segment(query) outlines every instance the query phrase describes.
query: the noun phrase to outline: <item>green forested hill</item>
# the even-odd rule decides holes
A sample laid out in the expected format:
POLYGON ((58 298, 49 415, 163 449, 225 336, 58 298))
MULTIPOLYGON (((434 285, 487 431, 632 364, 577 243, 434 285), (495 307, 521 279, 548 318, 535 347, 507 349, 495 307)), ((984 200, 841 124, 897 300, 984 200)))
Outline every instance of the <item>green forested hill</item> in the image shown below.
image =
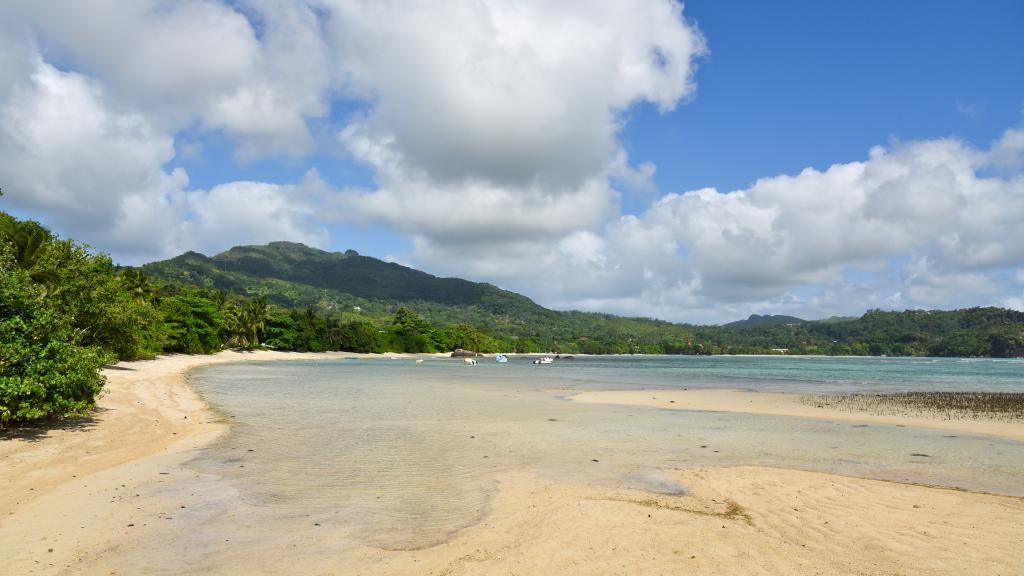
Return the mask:
POLYGON ((196 286, 210 290, 220 290, 245 297, 264 295, 270 303, 289 308, 313 308, 344 320, 390 318, 402 305, 411 308, 429 322, 439 324, 469 323, 494 334, 528 336, 540 331, 549 332, 563 320, 559 313, 543 308, 524 296, 484 283, 477 283, 455 278, 441 278, 407 267, 360 255, 354 252, 332 253, 289 242, 274 242, 264 246, 239 246, 212 257, 192 252, 167 260, 144 265, 142 271, 156 279, 173 284, 196 286))
POLYGON ((722 326, 728 328, 739 328, 794 324, 806 322, 804 320, 796 317, 783 315, 763 315, 753 314, 746 319, 725 324, 722 326))
POLYGON ((784 348, 790 353, 844 355, 942 356, 1024 356, 1024 312, 992 307, 982 307, 949 311, 931 310, 884 311, 871 309, 858 319, 828 320, 780 325, 739 328, 697 329, 697 338, 709 342, 713 349, 729 349, 738 353, 752 353, 763 349, 784 348))
POLYGON ((518 313, 542 314, 551 313, 522 295, 500 289, 490 284, 472 282, 456 278, 441 278, 407 267, 360 255, 356 252, 332 253, 290 242, 274 242, 264 246, 238 246, 211 258, 192 251, 169 260, 147 264, 142 268, 147 274, 168 282, 192 284, 242 294, 257 292, 265 294, 271 301, 288 306, 301 306, 321 303, 323 290, 346 296, 345 301, 420 302, 453 306, 478 307, 496 314, 518 313), (274 280, 289 283, 288 289, 281 285, 274 289, 274 280))
POLYGON ((285 308, 309 310, 341 322, 368 321, 382 327, 391 326, 394 314, 403 307, 415 311, 425 322, 438 326, 467 324, 494 338, 499 349, 510 351, 587 351, 595 353, 662 352, 683 350, 692 339, 692 327, 661 321, 582 312, 560 312, 546 309, 526 297, 491 285, 452 278, 440 278, 420 271, 355 253, 331 253, 290 242, 276 242, 263 246, 239 246, 211 258, 194 252, 143 266, 143 271, 154 279, 175 286, 192 286, 211 291, 219 290, 245 298, 264 296, 268 302, 285 308))
POLYGON ((490 346, 507 351, 557 351, 566 352, 699 354, 714 353, 763 353, 784 348, 787 353, 874 355, 998 356, 1024 356, 1024 313, 996 308, 979 308, 951 311, 868 312, 860 318, 836 318, 810 322, 792 316, 758 315, 720 327, 680 324, 644 318, 626 318, 607 314, 551 311, 523 296, 486 284, 451 278, 440 278, 414 269, 349 252, 332 253, 289 242, 275 242, 265 246, 239 246, 210 258, 193 252, 142 267, 147 274, 172 285, 191 286, 224 291, 245 298, 264 296, 270 303, 291 309, 300 309, 342 322, 368 322, 384 328, 393 325, 394 314, 402 307, 415 312, 427 324, 437 326, 468 325, 490 337, 490 346))

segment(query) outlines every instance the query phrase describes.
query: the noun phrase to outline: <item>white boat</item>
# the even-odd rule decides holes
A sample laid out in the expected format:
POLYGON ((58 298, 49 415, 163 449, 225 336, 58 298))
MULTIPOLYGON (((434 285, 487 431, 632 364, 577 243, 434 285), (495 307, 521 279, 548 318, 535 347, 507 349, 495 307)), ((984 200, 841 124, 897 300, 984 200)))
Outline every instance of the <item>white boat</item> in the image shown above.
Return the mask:
POLYGON ((533 364, 552 364, 554 361, 554 359, 550 357, 543 357, 541 358, 533 361, 533 364))
POLYGON ((495 357, 495 361, 498 363, 508 363, 508 357, 502 354, 497 354, 495 357))
POLYGON ((474 366, 478 364, 477 360, 476 360, 472 358, 464 358, 463 360, 465 365, 470 365, 474 366))

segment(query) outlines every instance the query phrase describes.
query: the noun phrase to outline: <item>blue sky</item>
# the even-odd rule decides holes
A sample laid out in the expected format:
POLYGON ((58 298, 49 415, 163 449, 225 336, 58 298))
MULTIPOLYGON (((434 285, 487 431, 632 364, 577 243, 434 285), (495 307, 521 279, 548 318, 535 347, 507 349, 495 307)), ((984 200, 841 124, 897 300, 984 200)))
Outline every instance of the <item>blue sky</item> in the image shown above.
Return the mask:
POLYGON ((887 143, 890 138, 909 140, 956 136, 983 146, 999 137, 1007 127, 1020 125, 1024 106, 1024 3, 1012 1, 972 2, 741 2, 687 1, 686 13, 706 34, 711 54, 699 63, 697 95, 674 112, 663 116, 646 105, 632 115, 624 138, 633 156, 653 160, 658 166, 658 181, 664 190, 677 191, 712 186, 724 191, 745 187, 758 177, 796 173, 806 167, 826 168, 833 163, 862 159, 869 147, 887 143))
POLYGON ((881 308, 1024 305, 1024 238, 1013 221, 1024 204, 1020 171, 1024 147, 1024 4, 1017 2, 749 2, 642 0, 630 5, 615 2, 417 3, 310 0, 280 7, 254 0, 173 5, 144 0, 104 13, 85 2, 45 11, 27 0, 14 2, 11 23, 0 26, 0 106, 0 173, 6 210, 32 217, 132 264, 192 249, 212 254, 236 244, 288 239, 395 260, 433 272, 493 282, 559 308, 579 308, 701 322, 725 321, 757 311, 818 317, 881 308))

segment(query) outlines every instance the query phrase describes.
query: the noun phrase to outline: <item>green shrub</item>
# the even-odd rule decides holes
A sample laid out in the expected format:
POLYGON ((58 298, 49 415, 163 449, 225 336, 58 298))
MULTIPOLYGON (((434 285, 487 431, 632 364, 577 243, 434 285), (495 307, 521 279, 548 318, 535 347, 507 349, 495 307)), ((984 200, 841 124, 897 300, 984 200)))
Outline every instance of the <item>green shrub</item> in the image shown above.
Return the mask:
POLYGON ((105 380, 98 370, 113 357, 98 347, 76 345, 74 328, 64 318, 48 306, 44 298, 44 288, 32 281, 28 272, 15 266, 9 247, 2 245, 0 249, 0 425, 52 417, 67 417, 83 414, 94 405, 105 380))
POLYGON ((164 326, 166 331, 165 350, 193 354, 207 354, 219 351, 221 346, 220 333, 224 324, 223 319, 215 303, 207 298, 195 295, 180 295, 161 298, 159 309, 163 316, 164 326))

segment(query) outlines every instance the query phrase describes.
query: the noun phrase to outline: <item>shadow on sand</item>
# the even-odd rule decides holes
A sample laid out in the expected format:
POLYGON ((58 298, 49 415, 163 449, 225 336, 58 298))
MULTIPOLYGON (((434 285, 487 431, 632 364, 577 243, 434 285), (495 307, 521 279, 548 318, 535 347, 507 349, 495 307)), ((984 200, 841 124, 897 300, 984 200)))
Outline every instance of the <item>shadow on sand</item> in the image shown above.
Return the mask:
POLYGON ((15 425, 0 429, 0 442, 8 440, 21 440, 33 442, 37 442, 47 437, 51 431, 59 430, 77 432, 87 431, 96 426, 98 422, 98 416, 108 409, 97 407, 90 411, 88 415, 70 418, 45 420, 15 425))

